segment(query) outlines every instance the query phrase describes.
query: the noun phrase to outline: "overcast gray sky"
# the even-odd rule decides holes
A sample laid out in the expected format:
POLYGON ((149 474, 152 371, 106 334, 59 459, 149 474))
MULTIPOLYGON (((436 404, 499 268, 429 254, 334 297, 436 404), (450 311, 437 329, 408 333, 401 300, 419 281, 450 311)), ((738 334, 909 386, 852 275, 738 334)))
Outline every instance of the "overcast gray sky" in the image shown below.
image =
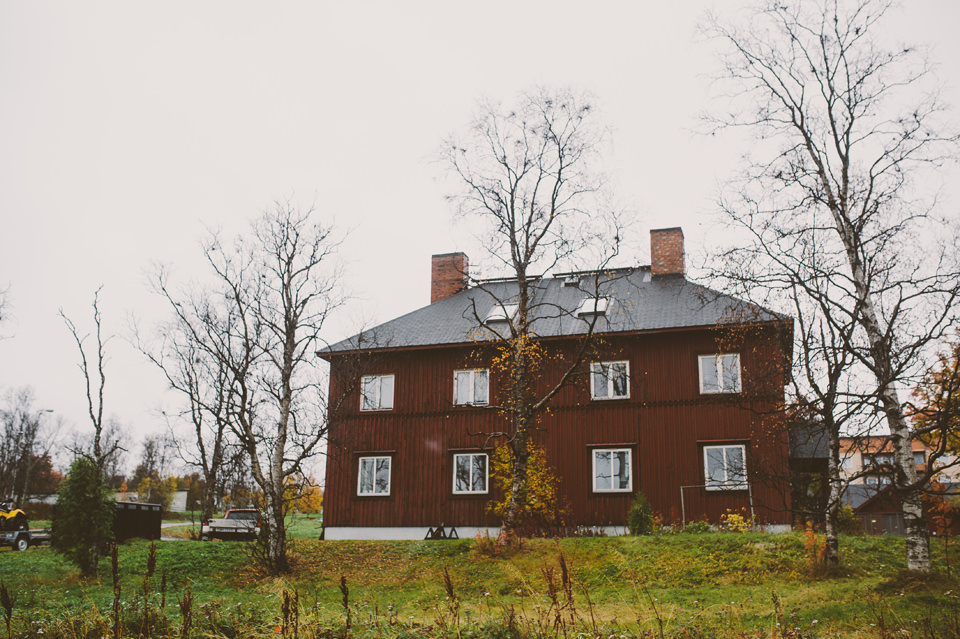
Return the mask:
MULTIPOLYGON (((190 278, 199 265, 199 241, 209 227, 237 231, 273 201, 285 198, 316 209, 350 234, 342 250, 352 302, 326 335, 332 342, 352 331, 358 319, 384 321, 429 303, 429 255, 458 250, 477 254, 468 229, 453 223, 440 167, 431 160, 444 137, 468 124, 478 98, 506 99, 537 85, 569 86, 592 93, 613 138, 606 160, 617 198, 637 216, 631 262, 645 264, 648 229, 682 225, 690 254, 701 255, 720 234, 713 205, 720 183, 734 171, 742 150, 734 140, 700 137, 693 132, 708 95, 707 75, 714 67, 708 47, 697 42, 696 24, 710 5, 725 15, 743 2, 694 0, 679 2, 480 2, 61 2, 0 0, 0 288, 9 287, 11 318, 0 326, 0 389, 32 385, 37 408, 50 409, 72 429, 90 432, 76 346, 57 313, 61 307, 84 332, 92 330, 90 302, 99 286, 105 332, 119 336, 109 344, 105 411, 130 429, 130 454, 139 455, 138 440, 165 428, 157 413, 165 384, 125 340, 131 314, 149 327, 165 309, 145 288, 151 263, 170 264, 179 278, 190 278)), ((931 44, 947 101, 958 105, 960 1, 910 0, 889 23, 899 40, 931 44)))

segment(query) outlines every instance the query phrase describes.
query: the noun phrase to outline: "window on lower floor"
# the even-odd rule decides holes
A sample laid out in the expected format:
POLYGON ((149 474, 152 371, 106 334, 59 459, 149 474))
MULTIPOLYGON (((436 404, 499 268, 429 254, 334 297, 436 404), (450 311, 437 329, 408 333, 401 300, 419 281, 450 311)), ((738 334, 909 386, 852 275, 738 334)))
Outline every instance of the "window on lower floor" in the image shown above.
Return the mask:
POLYGON ((479 494, 488 492, 488 455, 483 453, 454 454, 454 467, 453 490, 454 494, 479 494))
POLYGON ((703 446, 705 482, 707 490, 738 490, 747 488, 747 477, 744 445, 738 444, 737 445, 703 446))
POLYGON ((390 494, 391 474, 391 456, 379 456, 377 457, 360 457, 359 464, 358 495, 363 496, 386 496, 390 494))
POLYGON ((597 362, 591 363, 591 398, 596 399, 620 399, 629 397, 629 387, 628 383, 629 373, 629 366, 627 361, 619 361, 615 362, 597 362))
POLYGON ((739 354, 728 354, 704 355, 699 356, 700 393, 704 394, 737 393, 741 392, 741 383, 739 354))
POLYGON ((626 448, 617 449, 594 449, 593 454, 593 486, 594 492, 632 492, 631 450, 626 448))
POLYGON ((370 375, 361 377, 361 411, 391 410, 393 408, 394 390, 394 375, 370 375))
POLYGON ((888 475, 868 475, 864 477, 864 483, 868 485, 880 486, 881 487, 891 485, 893 479, 888 475))
POLYGON ((474 369, 472 370, 459 370, 454 372, 454 405, 487 405, 489 400, 489 375, 487 369, 474 369))

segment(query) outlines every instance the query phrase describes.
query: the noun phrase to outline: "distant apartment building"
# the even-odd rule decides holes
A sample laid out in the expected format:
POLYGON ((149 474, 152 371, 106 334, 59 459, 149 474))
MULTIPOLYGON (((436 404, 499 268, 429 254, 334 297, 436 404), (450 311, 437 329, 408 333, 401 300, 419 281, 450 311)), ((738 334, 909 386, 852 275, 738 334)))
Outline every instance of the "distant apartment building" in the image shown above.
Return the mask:
MULTIPOLYGON (((882 436, 869 436, 856 438, 844 437, 840 439, 841 476, 853 485, 868 485, 882 487, 892 484, 894 461, 893 447, 888 437, 882 436)), ((953 455, 945 455, 934 461, 934 468, 944 467, 937 476, 938 480, 944 483, 955 483, 960 481, 960 467, 954 466, 956 459, 953 455)), ((911 444, 914 460, 918 473, 925 472, 932 449, 919 440, 914 439, 911 444)))

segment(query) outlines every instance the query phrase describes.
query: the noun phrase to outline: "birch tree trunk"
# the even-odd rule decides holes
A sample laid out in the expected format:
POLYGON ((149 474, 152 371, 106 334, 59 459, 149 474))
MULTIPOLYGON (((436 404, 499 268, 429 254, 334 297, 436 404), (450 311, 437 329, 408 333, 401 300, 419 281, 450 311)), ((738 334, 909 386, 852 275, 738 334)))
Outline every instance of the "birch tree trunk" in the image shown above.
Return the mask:
POLYGON ((840 562, 838 522, 842 496, 843 484, 840 478, 839 457, 839 432, 835 429, 829 429, 828 434, 828 466, 827 477, 829 486, 827 508, 825 515, 825 541, 824 564, 829 565, 836 565, 840 562))

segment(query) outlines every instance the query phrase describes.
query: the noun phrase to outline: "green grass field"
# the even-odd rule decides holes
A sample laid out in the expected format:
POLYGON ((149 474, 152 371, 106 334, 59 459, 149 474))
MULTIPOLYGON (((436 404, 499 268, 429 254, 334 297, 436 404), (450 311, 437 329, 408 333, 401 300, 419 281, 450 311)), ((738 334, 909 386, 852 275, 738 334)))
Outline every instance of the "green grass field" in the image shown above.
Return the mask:
POLYGON ((317 637, 664 637, 688 638, 725 637, 916 637, 944 639, 960 637, 959 583, 947 574, 942 542, 934 542, 936 574, 922 579, 905 574, 902 538, 848 537, 842 539, 843 566, 825 575, 817 567, 812 539, 802 534, 710 533, 611 538, 592 537, 525 541, 521 548, 505 551, 487 540, 396 542, 320 541, 318 520, 299 515, 290 525, 293 572, 277 579, 257 568, 251 543, 177 540, 156 542, 157 571, 144 580, 151 542, 133 541, 118 548, 119 616, 115 618, 113 580, 109 558, 101 562, 98 582, 80 582, 75 569, 47 547, 20 553, 0 551, 0 579, 8 594, 11 636, 81 637, 108 636, 119 626, 123 636, 260 637, 280 636, 317 637))

